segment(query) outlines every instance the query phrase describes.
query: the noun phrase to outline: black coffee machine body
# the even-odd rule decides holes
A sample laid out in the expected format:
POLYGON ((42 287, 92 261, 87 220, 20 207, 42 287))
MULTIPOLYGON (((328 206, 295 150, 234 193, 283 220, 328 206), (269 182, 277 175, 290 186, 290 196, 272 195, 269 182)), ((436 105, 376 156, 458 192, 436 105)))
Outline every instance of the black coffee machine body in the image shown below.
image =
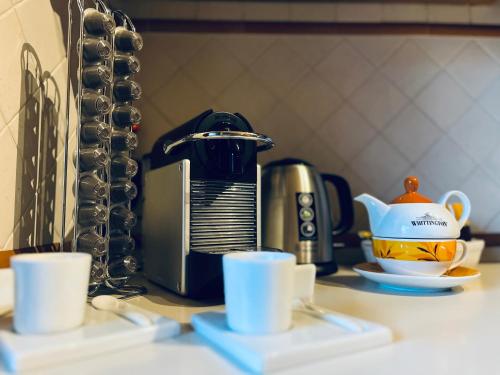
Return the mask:
POLYGON ((255 250, 260 244, 260 168, 257 163, 257 152, 273 147, 273 143, 268 137, 254 133, 250 124, 242 115, 209 110, 159 138, 148 157, 149 167, 144 176, 142 234, 145 274, 151 280, 179 294, 194 297, 222 296, 222 255, 230 251, 240 250, 255 250))

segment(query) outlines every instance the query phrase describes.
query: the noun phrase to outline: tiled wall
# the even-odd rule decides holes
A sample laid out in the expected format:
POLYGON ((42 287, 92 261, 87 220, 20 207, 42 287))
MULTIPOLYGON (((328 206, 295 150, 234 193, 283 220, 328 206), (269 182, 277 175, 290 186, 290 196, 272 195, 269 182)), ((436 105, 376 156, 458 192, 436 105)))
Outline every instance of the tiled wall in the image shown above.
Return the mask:
MULTIPOLYGON (((145 37, 145 48, 142 54, 143 70, 139 76, 146 96, 141 102, 145 122, 140 136, 142 153, 148 151, 156 138, 168 129, 185 121, 207 108, 244 113, 258 131, 270 135, 277 143, 275 150, 262 154, 262 162, 287 156, 301 157, 314 163, 321 171, 341 174, 350 181, 354 194, 369 192, 387 201, 402 192, 402 179, 409 174, 420 175, 422 192, 436 199, 446 190, 459 189, 469 194, 473 205, 472 221, 477 230, 500 232, 500 39, 444 36, 388 36, 284 35, 147 33, 145 37)), ((366 225, 364 211, 357 206, 358 228, 366 225)))
POLYGON ((11 249, 59 241, 60 214, 62 198, 61 188, 62 172, 65 98, 66 94, 66 72, 64 40, 60 18, 52 8, 67 3, 59 0, 0 0, 0 36, 3 52, 0 61, 0 177, 2 184, 0 191, 0 249, 11 249))
POLYGON ((461 1, 431 0, 409 1, 316 1, 312 0, 292 1, 283 0, 249 1, 223 0, 216 1, 202 0, 149 0, 145 1, 127 0, 110 0, 114 6, 124 9, 135 18, 208 20, 255 21, 307 22, 333 22, 348 23, 353 22, 374 23, 387 22, 410 23, 426 23, 496 25, 500 25, 500 0, 461 1))
MULTIPOLYGON (((245 113, 259 131, 271 135, 279 146, 273 151, 262 155, 263 162, 285 156, 298 156, 313 161, 322 171, 342 174, 350 180, 354 193, 369 191, 387 200, 399 192, 401 180, 408 172, 422 176, 422 190, 433 197, 450 188, 459 188, 468 193, 474 204, 473 220, 478 229, 498 232, 500 228, 500 153, 499 149, 500 117, 497 102, 500 98, 500 40, 448 37, 356 36, 157 34, 145 34, 146 47, 142 55, 143 71, 139 77, 145 91, 145 100, 139 102, 144 112, 141 152, 148 150, 158 135, 209 107, 245 113)), ((0 249, 10 249, 59 241, 66 81, 65 72, 63 21, 54 9, 64 9, 66 0, 0 0, 0 35, 4 53, 0 62, 0 174, 3 184, 0 190, 0 249)), ((362 210, 358 210, 359 222, 363 224, 362 210)), ((70 152, 76 142, 72 137, 70 152)))

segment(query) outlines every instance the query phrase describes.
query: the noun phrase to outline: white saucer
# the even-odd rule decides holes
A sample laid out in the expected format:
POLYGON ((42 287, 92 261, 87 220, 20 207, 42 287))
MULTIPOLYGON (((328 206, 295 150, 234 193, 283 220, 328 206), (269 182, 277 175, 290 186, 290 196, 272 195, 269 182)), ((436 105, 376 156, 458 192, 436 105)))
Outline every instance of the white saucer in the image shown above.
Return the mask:
POLYGON ((292 328, 285 332, 269 335, 249 335, 239 334, 231 330, 226 323, 226 314, 222 312, 206 312, 192 315, 192 324, 196 332, 207 340, 213 347, 244 368, 246 372, 264 373, 296 366, 310 362, 314 362, 371 348, 377 348, 392 341, 392 334, 389 328, 384 326, 352 317, 350 318, 363 326, 364 332, 350 332, 324 320, 316 318, 300 312, 294 312, 292 328))
POLYGON ((180 324, 176 321, 165 317, 150 326, 138 326, 122 318, 111 312, 98 310, 87 305, 85 323, 81 327, 68 331, 54 334, 32 335, 19 335, 12 330, 12 316, 0 317, 0 358, 6 369, 12 372, 16 371, 33 370, 66 362, 103 355, 110 352, 143 345, 150 342, 159 341, 179 334, 181 330, 180 324))
POLYGON ((442 276, 410 276, 385 273, 377 263, 367 263, 356 264, 352 269, 362 276, 370 280, 389 288, 401 290, 420 291, 441 291, 463 285, 480 277, 480 272, 476 269, 464 267, 458 267, 450 271, 446 274, 442 276))

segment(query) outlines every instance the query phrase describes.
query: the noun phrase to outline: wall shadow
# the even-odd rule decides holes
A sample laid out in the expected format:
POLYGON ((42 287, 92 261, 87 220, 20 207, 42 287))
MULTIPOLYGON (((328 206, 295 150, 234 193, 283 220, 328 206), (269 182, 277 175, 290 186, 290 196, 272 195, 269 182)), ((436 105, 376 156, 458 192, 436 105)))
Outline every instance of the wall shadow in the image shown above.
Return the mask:
POLYGON ((16 176, 15 219, 18 223, 14 230, 13 246, 17 249, 53 243, 57 241, 54 225, 55 217, 55 203, 57 164, 56 159, 58 152, 58 124, 61 98, 57 83, 49 72, 43 72, 39 57, 34 49, 29 43, 24 43, 20 58, 22 73, 20 108, 18 127, 17 171, 16 176))

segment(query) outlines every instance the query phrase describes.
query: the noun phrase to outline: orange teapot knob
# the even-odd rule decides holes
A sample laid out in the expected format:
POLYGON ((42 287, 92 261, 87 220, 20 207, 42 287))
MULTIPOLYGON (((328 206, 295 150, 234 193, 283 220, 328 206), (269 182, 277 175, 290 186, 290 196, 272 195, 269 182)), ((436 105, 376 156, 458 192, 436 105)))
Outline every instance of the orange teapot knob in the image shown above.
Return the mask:
POLYGON ((433 201, 417 192, 419 185, 419 181, 418 177, 414 176, 408 176, 404 181, 404 187, 406 192, 402 195, 394 199, 391 203, 430 203, 433 201))
POLYGON ((404 184, 405 190, 407 193, 412 193, 417 191, 419 186, 419 182, 418 177, 414 176, 409 176, 404 180, 404 184))

